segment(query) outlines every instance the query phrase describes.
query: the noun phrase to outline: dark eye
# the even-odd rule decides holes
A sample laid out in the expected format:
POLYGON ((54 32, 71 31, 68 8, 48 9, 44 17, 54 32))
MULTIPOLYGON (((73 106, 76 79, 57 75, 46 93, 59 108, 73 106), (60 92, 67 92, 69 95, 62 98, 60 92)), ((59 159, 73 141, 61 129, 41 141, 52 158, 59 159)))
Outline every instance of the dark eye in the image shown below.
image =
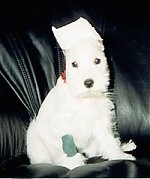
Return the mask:
POLYGON ((94 60, 95 65, 96 64, 100 64, 101 63, 101 59, 97 58, 94 60))
POLYGON ((75 60, 73 63, 72 61, 72 67, 78 68, 78 64, 75 60))

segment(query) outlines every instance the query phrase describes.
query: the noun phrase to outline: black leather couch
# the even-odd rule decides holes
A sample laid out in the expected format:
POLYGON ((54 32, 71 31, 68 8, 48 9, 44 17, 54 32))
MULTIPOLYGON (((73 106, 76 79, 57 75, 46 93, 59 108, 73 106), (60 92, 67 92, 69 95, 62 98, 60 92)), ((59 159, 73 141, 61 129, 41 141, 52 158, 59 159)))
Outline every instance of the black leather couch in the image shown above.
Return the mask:
POLYGON ((122 178, 131 177, 150 177, 150 80, 150 6, 148 0, 89 0, 88 2, 83 0, 52 0, 48 1, 24 0, 19 1, 15 0, 2 0, 0 3, 0 177, 15 177, 19 178, 24 177, 34 178, 41 177, 69 177, 73 178, 82 177, 117 177, 122 178), (88 164, 72 170, 59 166, 55 166, 48 164, 43 164, 31 165, 26 154, 26 131, 31 120, 35 117, 42 102, 48 92, 55 84, 56 80, 63 68, 63 55, 55 39, 51 30, 52 25, 59 27, 68 23, 76 19, 81 16, 86 18, 93 24, 104 39, 106 57, 110 63, 111 73, 111 84, 110 88, 114 89, 117 114, 118 129, 122 140, 125 141, 131 139, 136 143, 137 149, 131 153, 137 157, 137 162, 119 160, 117 161, 105 161, 99 158, 95 158, 89 159, 88 164))

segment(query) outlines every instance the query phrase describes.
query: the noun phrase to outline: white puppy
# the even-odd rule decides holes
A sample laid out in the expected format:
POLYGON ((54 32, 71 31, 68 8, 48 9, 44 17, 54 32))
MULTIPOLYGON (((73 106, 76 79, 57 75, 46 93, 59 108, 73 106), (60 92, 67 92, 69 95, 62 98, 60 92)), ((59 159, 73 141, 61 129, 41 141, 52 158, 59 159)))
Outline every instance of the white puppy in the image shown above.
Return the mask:
POLYGON ((86 157, 101 156, 105 159, 113 160, 120 159, 135 160, 134 156, 124 153, 118 136, 116 137, 114 104, 111 100, 113 95, 108 92, 109 78, 109 70, 106 58, 104 52, 104 48, 101 37, 97 33, 93 27, 84 19, 80 17, 80 19, 59 29, 52 28, 57 40, 64 51, 66 60, 66 79, 59 78, 56 85, 48 94, 42 105, 36 118, 31 123, 27 132, 27 152, 32 164, 33 163, 47 163, 64 166, 71 169, 78 166, 86 164, 86 157), (64 150, 62 137, 66 135, 72 136, 78 152, 72 156, 68 156, 64 150))

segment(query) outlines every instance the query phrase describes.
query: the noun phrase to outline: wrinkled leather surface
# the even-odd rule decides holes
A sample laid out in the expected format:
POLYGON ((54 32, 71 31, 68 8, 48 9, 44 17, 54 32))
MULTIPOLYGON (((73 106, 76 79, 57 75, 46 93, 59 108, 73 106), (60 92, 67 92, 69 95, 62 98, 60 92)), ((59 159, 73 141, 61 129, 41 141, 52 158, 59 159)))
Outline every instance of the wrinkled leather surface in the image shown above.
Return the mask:
POLYGON ((150 177, 150 149, 149 145, 150 137, 150 57, 150 14, 148 1, 144 0, 121 0, 93 0, 89 2, 82 0, 65 0, 61 1, 57 0, 47 1, 24 0, 20 1, 14 0, 1 1, 0 10, 0 177, 84 177, 150 177), (82 15, 89 19, 104 39, 105 50, 111 69, 111 87, 115 93, 115 100, 117 112, 118 129, 122 139, 123 140, 133 139, 138 147, 133 153, 137 158, 137 162, 125 161, 104 161, 98 158, 90 159, 86 166, 79 167, 71 171, 63 167, 44 164, 31 165, 26 155, 26 130, 31 120, 35 117, 42 102, 48 92, 55 84, 56 80, 63 68, 63 57, 60 49, 51 31, 52 24, 59 27, 72 21, 82 15))

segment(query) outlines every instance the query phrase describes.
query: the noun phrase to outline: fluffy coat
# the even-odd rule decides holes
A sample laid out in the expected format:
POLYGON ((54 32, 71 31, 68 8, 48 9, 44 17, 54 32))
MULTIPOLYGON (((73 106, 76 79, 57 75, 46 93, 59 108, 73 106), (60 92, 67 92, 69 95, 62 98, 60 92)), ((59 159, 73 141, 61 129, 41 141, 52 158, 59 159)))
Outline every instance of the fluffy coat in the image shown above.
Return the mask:
MULTIPOLYGON (((69 47, 63 48, 66 60, 66 81, 60 77, 59 78, 56 85, 48 94, 41 106, 37 117, 31 122, 27 132, 27 152, 30 159, 31 163, 48 163, 67 167, 71 169, 86 163, 87 158, 97 156, 101 156, 105 159, 114 160, 119 159, 136 160, 132 155, 124 153, 119 138, 118 134, 116 138, 115 115, 114 105, 111 99, 113 94, 109 94, 108 87, 110 81, 108 64, 104 52, 104 48, 101 37, 97 35, 96 31, 93 32, 93 26, 91 31, 95 35, 86 36, 84 35, 71 42, 69 47), (62 146, 62 137, 68 134, 73 137, 78 153, 72 157, 68 157, 64 152, 62 146)), ((53 28, 54 33, 57 39, 57 29, 53 28)), ((58 39, 59 42, 60 37, 58 39)))

